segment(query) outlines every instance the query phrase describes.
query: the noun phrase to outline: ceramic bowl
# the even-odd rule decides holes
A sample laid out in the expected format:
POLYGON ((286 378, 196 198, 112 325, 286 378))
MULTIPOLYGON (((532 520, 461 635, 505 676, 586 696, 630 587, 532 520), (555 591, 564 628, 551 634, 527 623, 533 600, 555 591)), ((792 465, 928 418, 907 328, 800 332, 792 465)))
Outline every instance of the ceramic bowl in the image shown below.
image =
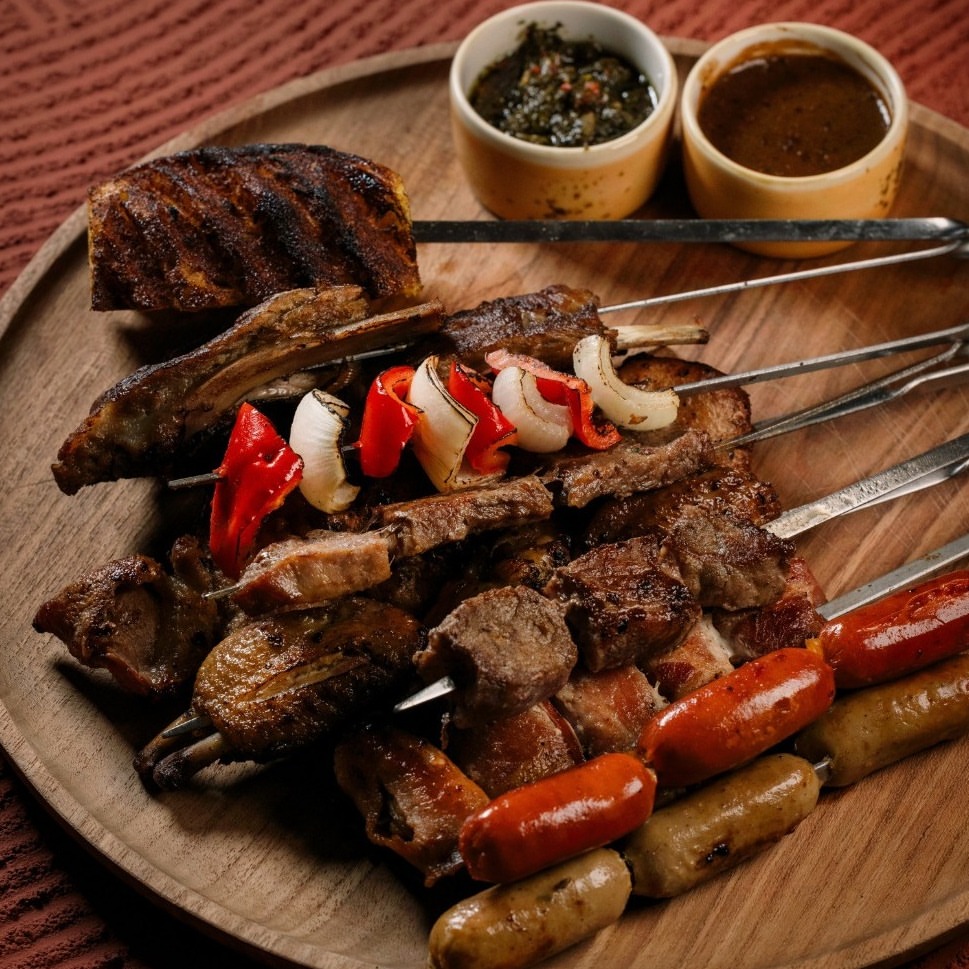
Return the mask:
POLYGON ((582 0, 548 1, 512 7, 479 24, 458 47, 450 69, 450 98, 453 141, 458 158, 477 199, 496 216, 518 219, 609 219, 625 217, 640 207, 653 193, 667 161, 679 85, 673 58, 660 40, 644 23, 618 10, 582 0), (596 39, 602 46, 627 60, 648 76, 657 93, 657 102, 651 114, 637 127, 613 140, 586 147, 559 147, 535 144, 504 133, 485 121, 468 102, 469 92, 482 71, 519 46, 524 26, 533 22, 550 29, 561 24, 560 35, 567 40, 596 39))
MULTIPOLYGON (((688 192, 697 214, 706 218, 823 219, 885 218, 895 199, 901 176, 909 113, 904 87, 892 65, 873 48, 851 35, 821 25, 785 22, 758 26, 738 32, 709 48, 692 68, 683 86, 680 114, 684 173, 688 192), (713 146, 698 123, 698 108, 705 94, 720 76, 741 62, 773 51, 811 54, 821 52, 835 56, 860 73, 876 90, 889 110, 890 120, 884 138, 864 156, 835 170, 819 174, 790 177, 765 174, 736 163, 713 146)), ((800 244, 745 243, 740 247, 761 254, 796 258, 822 255, 844 248, 848 242, 800 244)))

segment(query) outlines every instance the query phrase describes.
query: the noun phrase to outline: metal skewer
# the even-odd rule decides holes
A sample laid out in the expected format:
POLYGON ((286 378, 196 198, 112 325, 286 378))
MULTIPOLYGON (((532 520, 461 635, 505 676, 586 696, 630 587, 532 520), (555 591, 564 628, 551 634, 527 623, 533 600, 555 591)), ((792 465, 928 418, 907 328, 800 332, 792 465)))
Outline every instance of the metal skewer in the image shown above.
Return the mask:
MULTIPOLYGON (((823 498, 791 510, 764 527, 780 537, 791 538, 835 517, 929 487, 969 469, 969 433, 917 456, 823 498)), ((396 704, 392 710, 399 713, 447 695, 459 688, 453 677, 444 676, 396 704)), ((951 562, 956 546, 933 553, 931 560, 932 570, 938 570, 941 559, 951 562)), ((969 537, 960 541, 958 548, 969 554, 969 537)), ((916 577, 915 566, 909 566, 907 582, 916 577)), ((924 568, 928 574, 928 555, 917 568, 924 568)))

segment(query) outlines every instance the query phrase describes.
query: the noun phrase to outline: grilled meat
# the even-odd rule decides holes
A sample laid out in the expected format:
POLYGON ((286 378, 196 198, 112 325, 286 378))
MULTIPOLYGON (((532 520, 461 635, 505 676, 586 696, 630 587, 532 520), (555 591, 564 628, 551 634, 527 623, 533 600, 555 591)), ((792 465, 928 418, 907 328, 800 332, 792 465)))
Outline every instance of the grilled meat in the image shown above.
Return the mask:
POLYGON ((496 299, 447 316, 441 329, 428 340, 429 352, 454 356, 469 366, 482 370, 486 368, 485 354, 498 349, 538 358, 554 369, 571 370, 574 345, 588 335, 610 335, 598 316, 599 298, 587 290, 575 290, 563 285, 555 285, 534 293, 496 299))
POLYGON ((586 757, 591 758, 603 753, 629 750, 634 748, 645 722, 666 705, 668 699, 650 681, 644 672, 633 664, 593 673, 583 669, 576 669, 570 679, 553 697, 552 702, 572 726, 582 745, 586 757))
POLYGON ((493 798, 511 789, 583 762, 582 746, 572 727, 552 703, 546 700, 535 704, 520 712, 477 724, 472 729, 448 729, 445 749, 463 771, 493 798))
POLYGON ((416 668, 427 683, 448 675, 457 683, 458 689, 452 697, 452 717, 459 727, 517 713, 550 696, 566 683, 578 657, 576 647, 558 605, 527 586, 509 586, 485 591, 465 600, 428 633, 426 648, 414 657, 416 668))
POLYGON ((316 530, 304 537, 288 539, 268 545, 258 552, 243 572, 233 598, 238 606, 251 615, 316 606, 343 596, 369 589, 389 579, 395 547, 392 536, 388 531, 346 532, 316 530))
POLYGON ((231 328, 195 350, 164 363, 146 366, 125 378, 95 401, 89 415, 61 446, 52 469, 59 488, 68 495, 94 483, 163 472, 171 468, 178 453, 191 438, 229 418, 250 391, 273 379, 422 332, 439 324, 440 307, 430 303, 401 312, 368 317, 369 303, 357 286, 317 290, 307 289, 285 292, 244 313, 231 328))
POLYGON ((661 530, 667 532, 686 507, 699 507, 712 515, 732 514, 759 527, 776 518, 781 509, 780 502, 774 488, 748 471, 731 468, 715 467, 688 476, 663 488, 618 498, 611 498, 599 503, 583 534, 583 543, 587 548, 661 530))
MULTIPOLYGON (((740 388, 722 388, 680 397, 680 405, 674 427, 702 429, 714 444, 726 442, 752 429, 750 401, 746 392, 740 388)), ((721 372, 705 364, 661 356, 643 355, 630 357, 621 367, 618 374, 624 381, 650 390, 661 390, 718 376, 721 372)), ((746 469, 750 468, 750 449, 746 447, 733 448, 725 447, 715 449, 712 455, 714 463, 746 469)))
POLYGON ((32 624, 38 632, 54 634, 66 644, 71 654, 85 666, 107 669, 126 691, 154 698, 180 693, 191 682, 200 663, 223 634, 229 620, 216 603, 202 596, 216 587, 217 578, 197 540, 187 536, 176 541, 171 554, 171 572, 157 561, 141 554, 129 556, 97 568, 73 582, 39 608, 32 624))
POLYGON ((734 667, 732 660, 733 652, 717 630, 709 614, 704 614, 694 625, 683 640, 672 649, 651 659, 644 667, 646 673, 666 700, 674 701, 703 685, 731 671, 734 667))
POLYGON ((395 538, 396 555, 404 556, 417 555, 444 544, 463 540, 470 535, 545 520, 553 513, 550 494, 534 475, 506 479, 474 489, 432 496, 378 507, 374 509, 375 524, 391 531, 395 538))
POLYGON ((782 594, 759 609, 732 611, 713 609, 712 617, 716 628, 729 644, 736 661, 742 662, 786 646, 801 645, 804 641, 817 635, 824 623, 816 608, 826 600, 823 591, 804 559, 794 555, 790 560, 782 594))
POLYGON ((442 877, 456 873, 464 865, 457 847, 458 834, 465 819, 487 803, 488 795, 470 779, 439 749, 424 739, 395 728, 367 728, 354 733, 337 746, 334 756, 336 778, 343 791, 352 799, 364 820, 367 836, 374 844, 391 849, 423 873, 426 885, 431 886, 442 877))
POLYGON ((676 645, 700 616, 700 607, 680 574, 676 560, 664 552, 661 542, 652 537, 641 537, 592 549, 558 570, 546 587, 545 593, 563 603, 567 622, 578 645, 584 666, 593 672, 633 664, 641 664, 676 645))
POLYGON ((703 431, 689 429, 640 433, 626 432, 619 443, 605 451, 590 452, 569 448, 549 458, 538 472, 540 479, 552 491, 556 505, 572 508, 584 508, 597 499, 609 496, 626 496, 639 492, 662 487, 712 463, 712 449, 710 439, 703 431))
POLYGON ((365 159, 318 145, 264 144, 238 147, 204 147, 145 162, 92 189, 88 202, 92 306, 96 310, 123 309, 196 311, 221 307, 251 306, 287 289, 357 284, 373 297, 419 294, 420 284, 408 200, 400 177, 390 169, 365 159))
POLYGON ((134 764, 141 775, 162 787, 177 787, 214 759, 267 761, 317 741, 369 711, 374 704, 386 703, 415 677, 411 658, 424 644, 425 628, 409 614, 389 605, 353 595, 319 609, 251 622, 238 627, 210 652, 198 670, 189 714, 205 725, 199 732, 172 737, 164 731, 140 752, 134 764))

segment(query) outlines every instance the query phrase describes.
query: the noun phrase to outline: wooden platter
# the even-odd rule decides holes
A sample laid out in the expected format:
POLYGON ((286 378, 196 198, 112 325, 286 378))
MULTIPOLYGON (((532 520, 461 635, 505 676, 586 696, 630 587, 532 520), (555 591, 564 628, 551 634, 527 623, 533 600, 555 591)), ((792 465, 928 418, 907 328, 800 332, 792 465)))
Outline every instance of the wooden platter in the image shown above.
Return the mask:
MULTIPOLYGON (((88 308, 84 212, 80 211, 57 232, 0 305, 0 398, 3 421, 0 603, 0 741, 18 769, 53 813, 124 879, 228 943, 274 963, 343 969, 365 965, 411 969, 425 964, 427 930, 447 899, 426 892, 393 860, 368 849, 353 815, 329 782, 327 765, 310 756, 273 767, 211 771, 187 791, 147 794, 130 767, 133 751, 169 720, 172 711, 144 707, 72 662, 59 642, 32 632, 31 619, 39 603, 89 567, 133 551, 154 549, 166 505, 159 485, 143 481, 101 485, 69 499, 57 491, 48 469, 58 446, 100 392, 136 366, 180 351, 192 334, 126 313, 94 314, 88 308)), ((851 967, 894 961, 969 923, 969 840, 965 832, 967 740, 943 746, 838 793, 825 793, 817 812, 771 851, 689 896, 658 905, 633 904, 620 923, 546 965, 582 969, 606 962, 631 967, 851 967)), ((417 219, 485 217, 470 194, 450 150, 445 82, 450 48, 436 47, 385 57, 302 79, 209 122, 158 150, 161 154, 203 142, 318 141, 377 159, 402 173, 417 219)), ((727 370, 767 365, 957 324, 968 310, 965 261, 946 257, 653 309, 653 319, 699 318, 712 333, 709 345, 683 352, 727 370)), ((607 304, 795 269, 726 246, 573 245, 554 247, 423 246, 420 257, 426 292, 455 309, 558 282, 593 288, 607 304)), ((956 388, 779 439, 759 448, 756 467, 791 507, 969 430, 969 390, 956 388)), ((953 483, 822 527, 798 543, 832 596, 958 536, 969 519, 969 485, 953 483)), ((898 215, 969 216, 964 184, 969 132, 916 106, 898 215)), ((893 367, 892 361, 874 363, 752 388, 755 415, 762 418, 808 404, 893 367)), ((675 159, 648 216, 689 215, 675 159)), ((670 41, 684 73, 701 48, 670 41)), ((873 255, 886 250, 858 246, 828 262, 873 255)))

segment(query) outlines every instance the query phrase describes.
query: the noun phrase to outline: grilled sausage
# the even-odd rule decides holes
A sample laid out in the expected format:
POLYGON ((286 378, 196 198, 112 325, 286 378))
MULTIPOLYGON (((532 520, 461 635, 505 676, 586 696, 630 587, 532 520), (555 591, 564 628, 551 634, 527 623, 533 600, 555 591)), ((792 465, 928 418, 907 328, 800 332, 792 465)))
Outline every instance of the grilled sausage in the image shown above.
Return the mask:
POLYGON ((430 966, 434 969, 524 969, 573 945, 618 920, 625 908, 631 892, 630 873, 621 856, 611 849, 600 848, 554 866, 519 882, 495 886, 461 901, 441 915, 432 928, 429 940, 430 966))
POLYGON ((838 688, 858 688, 902 676, 969 647, 969 571, 963 570, 932 579, 910 590, 902 591, 827 623, 808 647, 818 651, 834 668, 838 688))
POLYGON ((908 676, 841 696, 830 709, 796 738, 795 747, 799 754, 814 762, 830 759, 829 776, 825 781, 826 786, 847 786, 884 767, 942 741, 954 739, 969 732, 969 653, 961 653, 908 676))
POLYGON ((621 851, 633 873, 633 894, 662 899, 682 894, 772 845, 792 830, 811 812, 818 800, 820 783, 811 764, 799 757, 784 753, 764 756, 658 810, 624 842, 621 851))
POLYGON ((654 775, 632 754, 612 753, 507 792, 470 816, 462 826, 458 846, 472 879, 502 883, 516 881, 584 851, 603 846, 629 833, 645 821, 652 810, 656 788, 654 775))
POLYGON ((805 727, 831 705, 835 692, 833 671, 823 659, 807 649, 791 646, 758 658, 670 704, 647 723, 636 747, 643 760, 657 771, 659 787, 687 787, 741 765, 805 727))

